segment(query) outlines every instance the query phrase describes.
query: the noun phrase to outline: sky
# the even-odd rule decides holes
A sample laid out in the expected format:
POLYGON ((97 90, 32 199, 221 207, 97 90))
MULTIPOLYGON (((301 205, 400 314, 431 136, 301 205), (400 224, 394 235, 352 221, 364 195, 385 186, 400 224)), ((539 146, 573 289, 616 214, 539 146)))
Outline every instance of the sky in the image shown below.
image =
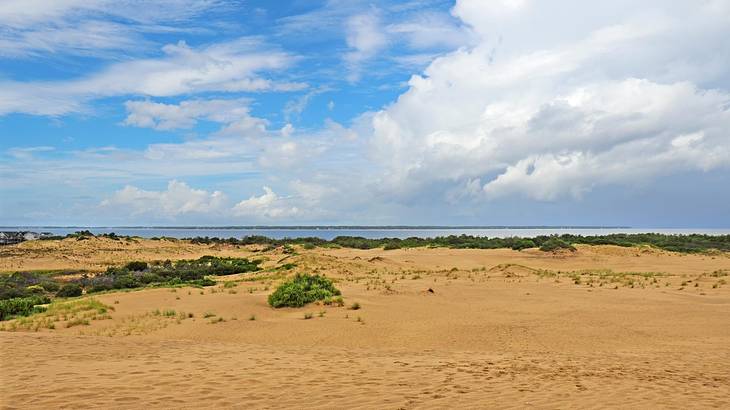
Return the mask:
POLYGON ((296 0, 287 1, 165 0, 4 0, 0 2, 0 226, 261 225, 605 225, 643 227, 730 228, 730 36, 730 0, 662 0, 594 2, 575 0, 424 0, 420 1, 296 0))

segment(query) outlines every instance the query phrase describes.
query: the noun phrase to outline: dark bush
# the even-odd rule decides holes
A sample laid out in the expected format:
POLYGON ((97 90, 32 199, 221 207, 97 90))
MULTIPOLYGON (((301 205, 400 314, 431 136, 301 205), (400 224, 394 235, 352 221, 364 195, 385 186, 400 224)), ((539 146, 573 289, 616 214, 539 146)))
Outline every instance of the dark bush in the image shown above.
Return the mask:
POLYGON ((114 277, 113 288, 118 289, 133 288, 140 287, 141 283, 137 279, 137 278, 131 275, 122 275, 114 277))
POLYGON ((268 298, 268 302, 273 308, 288 307, 300 307, 317 300, 322 300, 336 296, 341 294, 330 279, 319 275, 297 274, 294 278, 281 284, 268 298))
POLYGON ((57 297, 74 297, 81 296, 83 292, 81 286, 75 283, 69 283, 64 285, 60 288, 56 294, 57 297))
POLYGON ((525 249, 534 248, 538 246, 530 239, 520 239, 516 241, 510 246, 512 250, 517 250, 519 251, 525 249))
POLYGON ((148 265, 146 262, 140 261, 133 261, 126 264, 125 268, 130 271, 144 271, 148 269, 148 265))
POLYGON ((383 248, 385 250, 392 250, 401 249, 401 245, 400 242, 395 241, 391 241, 391 242, 386 243, 383 248))
POLYGON ((540 247, 540 250, 547 252, 554 251, 562 249, 567 249, 573 251, 577 250, 571 244, 563 240, 556 237, 553 237, 544 242, 540 247))

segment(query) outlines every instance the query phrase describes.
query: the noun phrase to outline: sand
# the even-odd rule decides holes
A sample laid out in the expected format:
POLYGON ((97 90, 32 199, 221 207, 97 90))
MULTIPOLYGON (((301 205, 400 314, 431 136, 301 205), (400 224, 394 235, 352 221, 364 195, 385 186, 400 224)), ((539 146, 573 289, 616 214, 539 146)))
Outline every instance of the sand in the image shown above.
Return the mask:
MULTIPOLYGON (((296 255, 242 248, 141 240, 124 246, 101 238, 88 241, 33 242, 0 249, 0 270, 32 269, 101 269, 107 264, 135 259, 158 260, 196 257, 207 254, 265 257, 265 266, 296 262, 298 271, 325 273, 336 280, 348 304, 344 308, 312 305, 299 309, 270 309, 265 300, 278 281, 277 275, 238 283, 234 287, 155 289, 99 295, 96 299, 114 308, 110 318, 90 321, 90 325, 28 331, 0 331, 0 407, 5 408, 407 408, 730 408, 730 284, 728 255, 683 255, 649 249, 581 246, 576 253, 547 254, 539 251, 423 249, 398 250, 298 249, 296 255), (646 280, 633 276, 598 276, 608 268, 616 272, 657 272, 646 280), (591 269, 592 275, 579 275, 579 284, 571 272, 591 269), (155 311, 175 311, 175 316, 156 315, 155 311), (362 304, 359 310, 347 309, 354 301, 362 304)), ((246 276, 238 275, 220 279, 233 282, 246 276)))

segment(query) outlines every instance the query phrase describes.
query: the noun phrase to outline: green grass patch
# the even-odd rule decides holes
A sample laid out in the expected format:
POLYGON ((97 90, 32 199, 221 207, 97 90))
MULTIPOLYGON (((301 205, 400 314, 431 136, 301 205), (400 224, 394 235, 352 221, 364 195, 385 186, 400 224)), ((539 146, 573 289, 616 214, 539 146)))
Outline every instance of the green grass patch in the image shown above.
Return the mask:
POLYGON ((323 276, 318 275, 298 274, 295 277, 281 284, 268 298, 268 302, 273 308, 290 307, 300 307, 318 300, 323 300, 341 295, 341 292, 336 288, 331 280, 323 276))

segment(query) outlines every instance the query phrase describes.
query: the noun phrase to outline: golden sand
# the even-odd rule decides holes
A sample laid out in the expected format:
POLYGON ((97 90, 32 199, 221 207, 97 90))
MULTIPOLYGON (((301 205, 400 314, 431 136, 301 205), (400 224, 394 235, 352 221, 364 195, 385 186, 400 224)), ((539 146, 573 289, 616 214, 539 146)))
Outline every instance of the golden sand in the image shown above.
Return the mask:
POLYGON ((69 328, 61 317, 53 329, 6 331, 0 331, 0 407, 5 408, 392 408, 730 408, 730 283, 729 255, 684 255, 650 249, 580 246, 577 252, 553 254, 538 251, 425 249, 392 250, 298 249, 296 255, 227 246, 194 245, 182 242, 140 240, 133 242, 96 239, 85 241, 38 241, 0 248, 0 271, 28 269, 98 269, 132 260, 192 259, 206 254, 266 258, 265 268, 288 262, 298 264, 292 272, 324 273, 337 281, 346 301, 346 307, 312 305, 299 309, 270 309, 265 299, 281 278, 276 272, 257 273, 258 280, 243 280, 253 274, 219 278, 236 284, 209 288, 152 289, 99 295, 94 298, 114 308, 107 317, 69 328), (356 301, 363 307, 357 311, 347 308, 356 301))

